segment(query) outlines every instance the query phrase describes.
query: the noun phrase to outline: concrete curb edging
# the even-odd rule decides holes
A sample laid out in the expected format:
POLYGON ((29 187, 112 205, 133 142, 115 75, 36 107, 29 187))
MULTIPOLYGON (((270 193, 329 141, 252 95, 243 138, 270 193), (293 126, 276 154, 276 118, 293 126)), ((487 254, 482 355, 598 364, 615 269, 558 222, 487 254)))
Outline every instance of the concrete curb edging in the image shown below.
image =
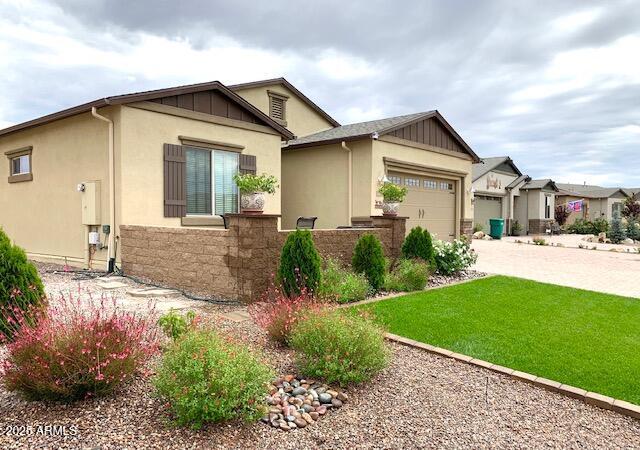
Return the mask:
POLYGON ((524 372, 498 365, 445 349, 390 333, 385 333, 386 339, 403 345, 420 349, 442 356, 447 357, 472 365, 493 371, 553 392, 556 392, 569 397, 583 401, 588 404, 619 413, 640 420, 640 406, 625 401, 575 387, 524 372))

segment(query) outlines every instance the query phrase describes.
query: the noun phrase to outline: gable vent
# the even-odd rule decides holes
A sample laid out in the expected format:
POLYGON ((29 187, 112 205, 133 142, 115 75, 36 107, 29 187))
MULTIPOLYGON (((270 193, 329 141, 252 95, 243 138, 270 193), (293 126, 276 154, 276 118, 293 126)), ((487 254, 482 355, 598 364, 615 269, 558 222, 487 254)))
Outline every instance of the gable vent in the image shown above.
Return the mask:
POLYGON ((269 99, 269 116, 283 125, 286 123, 286 103, 287 97, 270 91, 268 91, 269 99))

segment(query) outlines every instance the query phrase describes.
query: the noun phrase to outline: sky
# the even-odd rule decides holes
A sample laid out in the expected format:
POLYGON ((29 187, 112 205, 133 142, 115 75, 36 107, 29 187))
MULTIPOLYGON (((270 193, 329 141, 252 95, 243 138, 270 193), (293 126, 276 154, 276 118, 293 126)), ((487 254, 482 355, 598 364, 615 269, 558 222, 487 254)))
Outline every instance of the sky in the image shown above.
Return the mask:
POLYGON ((283 76, 342 124, 437 109, 481 157, 509 155, 529 176, 563 182, 640 187, 640 1, 538 0, 395 0, 259 1, 169 0, 0 0, 0 128, 102 97, 213 80, 229 84, 283 76))

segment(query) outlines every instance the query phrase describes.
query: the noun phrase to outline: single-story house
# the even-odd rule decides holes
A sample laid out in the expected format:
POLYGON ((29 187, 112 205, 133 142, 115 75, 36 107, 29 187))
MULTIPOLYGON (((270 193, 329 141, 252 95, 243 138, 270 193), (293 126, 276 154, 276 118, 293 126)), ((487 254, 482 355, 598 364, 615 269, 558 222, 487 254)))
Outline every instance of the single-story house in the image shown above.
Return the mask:
MULTIPOLYGON (((471 202, 471 165, 479 160, 475 153, 437 111, 414 114, 343 126, 283 78, 226 86, 218 81, 102 98, 0 130, 0 167, 9 177, 0 186, 0 226, 33 258, 84 267, 111 268, 122 259, 121 228, 144 227, 144 231, 129 231, 129 270, 163 281, 177 279, 166 267, 157 267, 153 263, 209 249, 217 254, 199 256, 197 261, 218 261, 227 268, 223 278, 209 280, 225 292, 241 292, 236 245, 221 244, 228 236, 223 233, 215 241, 223 247, 200 248, 198 229, 214 230, 212 236, 224 231, 222 216, 239 212, 239 195, 232 178, 235 173, 268 173, 280 179, 280 189, 267 199, 264 217, 277 218, 279 230, 294 229, 298 216, 319 216, 315 228, 331 228, 369 220, 381 214, 378 186, 385 179, 407 186, 410 192, 399 213, 409 217, 406 226, 393 225, 395 232, 381 231, 389 248, 397 249, 397 234, 420 224, 444 240, 471 232, 473 213, 471 202), (199 246, 187 252, 183 247, 164 248, 161 241, 146 238, 168 236, 154 232, 152 228, 175 230, 175 244, 199 246)), ((174 261, 194 279, 212 278, 190 261, 174 261)), ((239 240, 234 231, 239 246, 250 246, 253 239, 239 240)))
POLYGON ((372 215, 380 215, 382 198, 378 193, 379 184, 387 180, 407 187, 409 192, 399 211, 400 216, 408 217, 406 231, 417 225, 427 229, 439 239, 449 240, 471 232, 473 217, 471 198, 471 175, 472 163, 480 161, 475 153, 438 111, 424 112, 340 126, 291 140, 284 145, 282 156, 282 185, 290 188, 284 189, 282 195, 282 227, 292 228, 299 216, 317 216, 317 227, 322 228, 333 228, 357 222, 368 222, 372 215))
MULTIPOLYGON (((0 224, 15 242, 26 249, 30 257, 65 262, 72 265, 106 267, 107 260, 112 265, 120 255, 117 248, 120 224, 166 227, 203 226, 222 226, 221 214, 238 212, 238 191, 231 177, 238 172, 267 172, 281 179, 281 143, 295 136, 283 125, 219 82, 205 83, 103 98, 0 130, 0 170, 9 176, 0 186, 0 224)), ((281 214, 280 190, 267 201, 265 213, 281 214)))
POLYGON ((593 220, 599 218, 605 218, 608 222, 622 213, 623 205, 626 198, 633 194, 622 188, 607 188, 594 185, 558 183, 559 192, 556 195, 556 204, 560 206, 565 206, 571 211, 566 223, 571 225, 578 219, 593 220))
POLYGON ((541 234, 546 232, 555 221, 555 194, 559 191, 556 185, 551 179, 540 179, 534 180, 530 179, 517 188, 519 197, 514 201, 514 220, 517 220, 523 226, 524 230, 527 234, 541 234))

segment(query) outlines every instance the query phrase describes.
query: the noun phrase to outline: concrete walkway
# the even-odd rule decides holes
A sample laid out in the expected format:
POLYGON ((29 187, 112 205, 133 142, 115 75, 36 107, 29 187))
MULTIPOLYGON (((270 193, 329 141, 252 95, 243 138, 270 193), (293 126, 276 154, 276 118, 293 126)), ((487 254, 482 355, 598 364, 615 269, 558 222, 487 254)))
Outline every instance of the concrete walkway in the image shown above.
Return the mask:
POLYGON ((544 282, 602 292, 640 298, 640 254, 632 254, 603 251, 592 251, 573 248, 529 245, 502 241, 491 241, 473 240, 472 246, 480 256, 473 269, 489 273, 513 276, 544 282))

